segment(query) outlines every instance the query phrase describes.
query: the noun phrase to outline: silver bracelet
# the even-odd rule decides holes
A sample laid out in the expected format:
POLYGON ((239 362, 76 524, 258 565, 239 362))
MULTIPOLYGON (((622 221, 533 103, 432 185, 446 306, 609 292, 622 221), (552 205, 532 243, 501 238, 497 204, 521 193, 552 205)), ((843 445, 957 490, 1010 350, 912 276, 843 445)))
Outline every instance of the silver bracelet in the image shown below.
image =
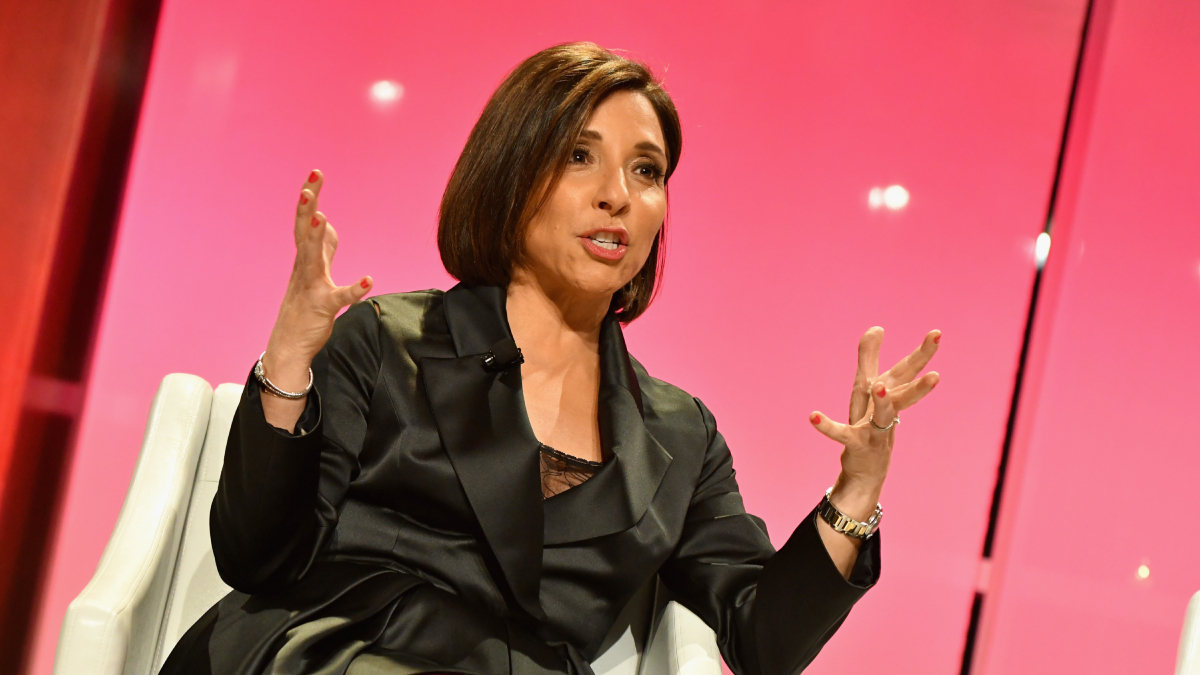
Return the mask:
POLYGON ((309 369, 309 381, 307 387, 302 391, 297 393, 287 392, 281 389, 269 380, 264 371, 262 359, 265 354, 265 350, 260 356, 253 370, 254 375, 261 387, 271 394, 278 397, 293 400, 301 399, 308 395, 313 386, 313 375, 311 367, 309 369))
POLYGON ((882 517, 882 506, 877 504, 873 513, 866 522, 859 522, 844 514, 831 503, 830 498, 832 486, 826 492, 817 510, 819 515, 836 531, 852 537, 864 540, 870 538, 877 530, 882 517))

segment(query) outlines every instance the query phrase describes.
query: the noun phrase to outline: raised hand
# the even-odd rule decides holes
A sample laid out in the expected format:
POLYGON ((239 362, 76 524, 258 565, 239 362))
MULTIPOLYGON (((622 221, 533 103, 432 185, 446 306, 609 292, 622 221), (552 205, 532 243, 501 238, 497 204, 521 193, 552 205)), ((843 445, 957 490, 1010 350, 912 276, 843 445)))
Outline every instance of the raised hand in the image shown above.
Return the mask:
MULTIPOLYGON (((818 431, 843 445, 841 460, 842 469, 829 500, 845 514, 863 522, 870 516, 878 500, 889 467, 899 412, 916 404, 938 384, 940 378, 937 371, 919 375, 938 350, 942 332, 935 330, 928 333, 919 347, 883 374, 878 373, 879 354, 885 332, 879 327, 872 327, 861 337, 858 352, 858 366, 850 399, 848 423, 843 424, 816 410, 810 416, 810 421, 818 431)), ((849 574, 854 557, 838 559, 842 549, 856 551, 859 545, 855 539, 852 549, 846 547, 848 538, 837 534, 821 520, 823 539, 844 574, 849 574)))
MULTIPOLYGON (((297 202, 294 229, 296 256, 284 298, 263 359, 263 370, 275 385, 287 391, 301 391, 307 386, 309 365, 330 336, 335 318, 342 308, 361 299, 371 289, 371 277, 363 277, 349 286, 339 286, 334 283, 331 274, 331 264, 338 245, 337 232, 318 208, 318 199, 323 183, 323 175, 314 169, 304 184, 297 202)), ((262 398, 268 421, 280 428, 291 429, 303 411, 304 401, 281 399, 264 393, 262 398)))

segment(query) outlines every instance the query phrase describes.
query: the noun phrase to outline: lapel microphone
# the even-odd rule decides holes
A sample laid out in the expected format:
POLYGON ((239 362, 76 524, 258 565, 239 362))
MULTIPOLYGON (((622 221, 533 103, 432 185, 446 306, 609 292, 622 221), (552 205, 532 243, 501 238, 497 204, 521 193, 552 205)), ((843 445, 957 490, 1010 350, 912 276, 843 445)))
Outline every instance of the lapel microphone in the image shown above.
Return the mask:
POLYGON ((498 372, 506 370, 514 366, 524 363, 523 355, 512 338, 506 338, 494 344, 489 351, 481 356, 483 367, 490 372, 498 372))

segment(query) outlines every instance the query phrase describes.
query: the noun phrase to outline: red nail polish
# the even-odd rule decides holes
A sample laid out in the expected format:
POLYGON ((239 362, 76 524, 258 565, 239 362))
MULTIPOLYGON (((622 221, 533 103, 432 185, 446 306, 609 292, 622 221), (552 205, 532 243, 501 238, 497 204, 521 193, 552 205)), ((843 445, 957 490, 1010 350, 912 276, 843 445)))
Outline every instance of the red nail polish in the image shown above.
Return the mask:
POLYGON ((813 425, 817 425, 821 422, 821 418, 819 414, 813 413, 810 417, 810 421, 813 425))
POLYGON ((318 181, 319 177, 316 171, 310 172, 307 182, 310 183, 315 183, 318 181))
POLYGON ((886 395, 886 388, 881 388, 877 395, 882 398, 886 395))
POLYGON ((305 205, 308 203, 308 199, 305 195, 301 195, 300 202, 301 205, 305 205))
POLYGON ((369 282, 365 279, 361 281, 361 287, 365 289, 369 287, 369 282))
POLYGON ((311 224, 313 228, 318 227, 319 223, 319 219, 317 217, 313 217, 311 224))
POLYGON ((941 335, 939 335, 934 337, 933 341, 934 345, 940 343, 941 335))

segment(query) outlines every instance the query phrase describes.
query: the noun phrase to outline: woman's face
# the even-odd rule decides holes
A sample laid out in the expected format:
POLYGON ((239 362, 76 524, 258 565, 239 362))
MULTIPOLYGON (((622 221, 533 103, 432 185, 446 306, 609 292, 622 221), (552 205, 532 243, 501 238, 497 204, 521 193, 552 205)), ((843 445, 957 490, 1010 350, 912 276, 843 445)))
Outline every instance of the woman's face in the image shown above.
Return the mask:
POLYGON ((631 280, 643 268, 665 216, 667 203, 664 179, 667 166, 666 149, 658 117, 648 100, 638 92, 623 91, 614 93, 601 102, 582 131, 562 177, 527 228, 525 246, 526 260, 523 271, 533 275, 547 291, 610 296, 631 280))

